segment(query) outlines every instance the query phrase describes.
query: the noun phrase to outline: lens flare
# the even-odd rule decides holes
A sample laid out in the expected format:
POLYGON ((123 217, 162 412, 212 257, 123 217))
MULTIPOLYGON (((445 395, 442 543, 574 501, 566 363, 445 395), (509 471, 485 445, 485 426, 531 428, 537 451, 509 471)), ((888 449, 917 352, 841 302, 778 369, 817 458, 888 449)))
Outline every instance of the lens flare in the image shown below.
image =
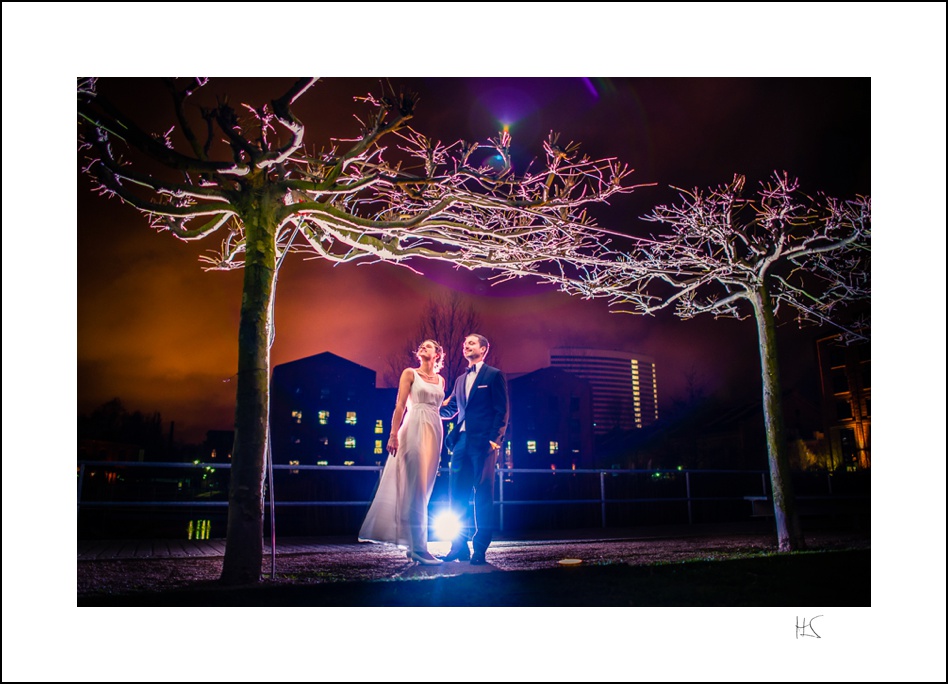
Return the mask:
POLYGON ((437 539, 444 541, 449 541, 454 539, 461 533, 461 522, 457 515, 451 510, 445 510, 434 516, 432 525, 434 533, 437 539))

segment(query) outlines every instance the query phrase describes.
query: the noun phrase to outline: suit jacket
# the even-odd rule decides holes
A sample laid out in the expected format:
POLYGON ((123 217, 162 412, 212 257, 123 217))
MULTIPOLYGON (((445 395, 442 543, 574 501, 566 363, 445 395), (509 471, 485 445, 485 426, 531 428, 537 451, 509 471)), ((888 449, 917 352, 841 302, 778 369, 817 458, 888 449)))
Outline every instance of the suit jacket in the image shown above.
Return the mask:
POLYGON ((453 391, 447 402, 441 409, 440 414, 443 419, 449 420, 457 416, 456 427, 448 437, 448 448, 453 447, 457 440, 457 432, 463 422, 468 439, 489 440, 501 445, 509 419, 509 405, 506 379, 499 369, 489 366, 485 362, 477 373, 469 396, 465 397, 466 372, 457 378, 453 391))

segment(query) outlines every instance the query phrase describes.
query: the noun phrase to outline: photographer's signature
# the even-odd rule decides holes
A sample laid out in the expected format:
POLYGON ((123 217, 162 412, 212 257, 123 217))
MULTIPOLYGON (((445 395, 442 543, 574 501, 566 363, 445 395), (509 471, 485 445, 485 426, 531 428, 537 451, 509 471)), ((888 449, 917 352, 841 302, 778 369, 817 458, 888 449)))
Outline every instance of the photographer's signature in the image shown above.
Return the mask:
POLYGON ((807 637, 821 638, 814 628, 813 624, 816 619, 824 616, 818 615, 809 619, 797 617, 796 620, 796 638, 807 637))

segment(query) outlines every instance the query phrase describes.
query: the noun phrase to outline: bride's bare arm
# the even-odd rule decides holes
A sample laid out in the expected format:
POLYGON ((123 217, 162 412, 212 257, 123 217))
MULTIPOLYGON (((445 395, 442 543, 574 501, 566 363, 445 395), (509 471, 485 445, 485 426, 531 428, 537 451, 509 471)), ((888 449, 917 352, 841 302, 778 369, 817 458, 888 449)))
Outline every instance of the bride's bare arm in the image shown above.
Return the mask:
POLYGON ((398 446, 398 439, 397 434, 403 420, 412 382, 414 378, 414 373, 412 369, 406 367, 400 376, 398 392, 393 416, 390 436, 387 447, 388 452, 393 455, 397 452, 398 446))

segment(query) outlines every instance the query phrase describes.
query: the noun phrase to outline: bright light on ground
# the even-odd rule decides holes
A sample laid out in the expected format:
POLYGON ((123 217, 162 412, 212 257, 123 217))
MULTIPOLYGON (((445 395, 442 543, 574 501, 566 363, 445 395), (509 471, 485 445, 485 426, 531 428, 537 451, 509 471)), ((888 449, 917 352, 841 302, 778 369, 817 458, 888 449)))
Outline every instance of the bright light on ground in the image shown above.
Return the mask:
POLYGON ((433 530, 437 539, 444 540, 453 540, 461 533, 461 524, 457 515, 452 510, 444 510, 436 515, 433 520, 433 530))

